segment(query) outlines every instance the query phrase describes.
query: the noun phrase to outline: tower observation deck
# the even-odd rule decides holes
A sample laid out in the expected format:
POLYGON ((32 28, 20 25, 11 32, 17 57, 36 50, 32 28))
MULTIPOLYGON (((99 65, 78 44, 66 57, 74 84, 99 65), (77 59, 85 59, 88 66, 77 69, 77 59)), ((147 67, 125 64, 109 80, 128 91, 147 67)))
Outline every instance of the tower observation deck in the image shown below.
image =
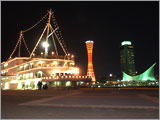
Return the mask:
POLYGON ((85 42, 86 44, 88 56, 88 65, 87 76, 91 76, 92 78, 92 82, 95 83, 96 81, 96 80, 93 67, 92 58, 93 46, 94 42, 89 40, 85 42))

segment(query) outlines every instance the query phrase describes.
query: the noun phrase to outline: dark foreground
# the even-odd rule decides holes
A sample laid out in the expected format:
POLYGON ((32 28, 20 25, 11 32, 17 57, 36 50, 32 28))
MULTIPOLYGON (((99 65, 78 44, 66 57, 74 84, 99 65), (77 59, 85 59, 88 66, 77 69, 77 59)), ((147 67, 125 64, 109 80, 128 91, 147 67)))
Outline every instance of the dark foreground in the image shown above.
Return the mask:
POLYGON ((2 91, 1 102, 2 105, 1 110, 2 119, 65 119, 122 119, 159 119, 159 106, 158 97, 159 95, 158 90, 149 89, 145 90, 141 89, 137 90, 127 89, 123 90, 109 89, 81 89, 79 90, 45 90, 37 91, 39 90, 33 91, 29 90, 23 91, 12 91, 10 90, 6 91, 2 91))

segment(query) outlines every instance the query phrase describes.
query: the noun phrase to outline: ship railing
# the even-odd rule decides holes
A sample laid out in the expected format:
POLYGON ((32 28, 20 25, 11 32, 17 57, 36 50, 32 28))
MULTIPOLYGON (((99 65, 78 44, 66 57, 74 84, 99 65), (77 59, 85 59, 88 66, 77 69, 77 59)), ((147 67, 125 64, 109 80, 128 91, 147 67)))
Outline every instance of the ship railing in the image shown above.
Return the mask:
POLYGON ((73 60, 75 58, 70 57, 57 55, 51 56, 46 56, 48 57, 42 56, 36 55, 38 56, 32 56, 32 58, 37 58, 50 59, 62 59, 69 60, 73 60))
POLYGON ((91 79, 93 77, 89 76, 85 76, 71 75, 67 75, 65 76, 52 76, 42 77, 43 80, 47 80, 56 79, 54 80, 58 79, 56 80, 61 79, 91 79))

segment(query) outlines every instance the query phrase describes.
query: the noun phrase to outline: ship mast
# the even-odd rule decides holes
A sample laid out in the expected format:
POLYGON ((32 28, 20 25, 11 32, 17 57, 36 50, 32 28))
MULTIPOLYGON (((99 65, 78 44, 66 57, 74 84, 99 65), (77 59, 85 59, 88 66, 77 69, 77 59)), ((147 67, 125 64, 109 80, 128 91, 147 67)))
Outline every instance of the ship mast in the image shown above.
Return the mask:
POLYGON ((50 36, 51 36, 54 44, 56 55, 57 56, 58 56, 58 52, 57 47, 55 42, 55 38, 57 40, 62 49, 65 54, 65 56, 69 57, 68 56, 67 49, 66 49, 61 32, 59 29, 59 27, 57 23, 54 15, 52 11, 52 9, 48 10, 48 11, 46 15, 45 15, 37 22, 32 26, 27 29, 21 31, 20 34, 18 41, 14 49, 9 58, 13 57, 12 56, 16 50, 19 44, 18 58, 19 57, 21 56, 20 50, 21 48, 21 40, 23 40, 25 46, 30 56, 29 56, 30 58, 35 55, 34 53, 37 47, 41 41, 44 34, 46 31, 46 38, 43 44, 42 44, 44 48, 45 52, 44 57, 47 58, 48 56, 48 51, 49 51, 48 49, 49 45, 48 41, 50 36), (42 33, 38 40, 38 41, 33 49, 31 53, 30 52, 25 42, 23 34, 26 32, 27 32, 34 28, 44 20, 48 15, 48 20, 42 33), (52 27, 51 19, 53 22, 54 26, 52 27))
POLYGON ((45 50, 45 59, 48 55, 48 49, 49 45, 48 42, 48 38, 50 27, 50 21, 52 13, 51 9, 48 11, 49 15, 47 26, 47 30, 46 43, 44 44, 45 50))

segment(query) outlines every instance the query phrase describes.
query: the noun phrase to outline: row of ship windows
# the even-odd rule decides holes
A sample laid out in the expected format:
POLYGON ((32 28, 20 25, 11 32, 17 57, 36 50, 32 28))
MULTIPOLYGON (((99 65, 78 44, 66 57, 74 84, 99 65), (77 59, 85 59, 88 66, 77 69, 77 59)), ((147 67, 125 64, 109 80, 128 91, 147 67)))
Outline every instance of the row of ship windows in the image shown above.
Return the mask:
MULTIPOLYGON (((41 62, 34 63, 26 64, 22 66, 19 66, 17 70, 17 71, 21 71, 33 68, 42 67, 74 67, 75 64, 72 62, 69 63, 68 61, 68 63, 64 62, 56 62, 58 61, 50 62, 51 63, 47 62, 39 61, 41 62)), ((8 72, 8 70, 6 70, 1 73, 4 74, 8 72)), ((7 66, 4 68, 7 68, 8 64, 7 66)))
POLYGON ((24 66, 20 66, 18 69, 18 73, 20 71, 31 69, 33 68, 44 67, 74 67, 74 64, 64 64, 66 65, 62 64, 55 64, 57 65, 53 64, 46 64, 48 63, 44 64, 42 64, 38 63, 40 64, 36 64, 28 65, 28 64, 24 66))
MULTIPOLYGON (((24 65, 19 67, 19 68, 29 66, 33 67, 31 66, 42 66, 43 65, 45 67, 54 66, 58 66, 56 67, 60 66, 69 65, 70 66, 74 66, 74 63, 72 62, 60 62, 56 61, 50 62, 38 61, 40 62, 35 62, 27 64, 24 65)), ((9 64, 5 64, 1 66, 3 70, 4 69, 9 68, 8 65, 9 64)))
MULTIPOLYGON (((46 78, 47 78, 43 72, 41 71, 39 71, 35 73, 30 72, 32 73, 28 73, 17 76, 18 81, 19 80, 21 80, 24 79, 22 80, 28 79, 39 78, 43 78, 41 77, 46 78)), ((76 74, 66 73, 57 73, 50 76, 50 77, 54 76, 55 77, 62 78, 66 78, 67 76, 70 77, 75 75, 78 76, 76 74)), ((9 79, 15 79, 15 77, 3 77, 2 80, 9 79)), ((88 79, 88 76, 87 77, 88 79)))

